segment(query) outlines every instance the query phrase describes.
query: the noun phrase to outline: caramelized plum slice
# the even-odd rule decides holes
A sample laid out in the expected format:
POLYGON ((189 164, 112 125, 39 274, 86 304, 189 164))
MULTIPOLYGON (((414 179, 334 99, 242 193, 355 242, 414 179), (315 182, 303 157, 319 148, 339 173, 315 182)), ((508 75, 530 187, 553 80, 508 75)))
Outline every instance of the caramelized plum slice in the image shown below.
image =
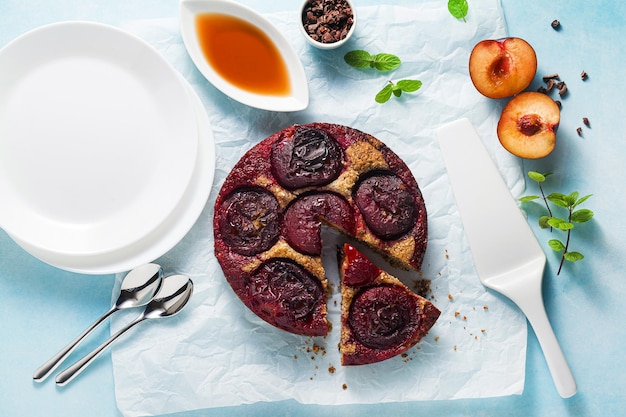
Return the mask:
POLYGON ((302 267, 289 260, 273 259, 261 266, 251 278, 248 287, 248 291, 252 308, 257 314, 282 328, 292 329, 296 321, 305 320, 313 313, 324 300, 321 284, 309 273, 302 267))
POLYGON ((328 192, 322 192, 303 195, 290 204, 284 215, 284 231, 285 237, 289 244, 300 252, 311 255, 321 255, 321 221, 323 220, 350 233, 354 233, 354 220, 351 207, 344 198, 336 194, 328 192))
POLYGON ((338 176, 342 167, 343 157, 342 150, 337 142, 322 130, 300 126, 296 130, 294 135, 274 144, 271 155, 272 173, 283 187, 291 190, 308 186, 316 186, 328 184, 338 176))
POLYGON ((417 214, 414 197, 402 180, 393 174, 380 173, 369 177, 360 182, 354 194, 354 200, 364 217, 366 224, 374 234, 383 239, 389 240, 397 238, 409 231, 414 225, 417 214))
POLYGON ((364 345, 373 349, 388 349, 402 344, 412 337, 419 325, 421 315, 416 300, 404 288, 389 286, 377 286, 367 288, 357 294, 350 308, 348 322, 356 338, 364 345))
POLYGON ((278 202, 274 196, 265 190, 259 189, 245 189, 237 190, 224 200, 218 210, 220 232, 224 241, 236 253, 249 256, 260 253, 270 248, 277 240, 280 230, 280 215, 278 202))

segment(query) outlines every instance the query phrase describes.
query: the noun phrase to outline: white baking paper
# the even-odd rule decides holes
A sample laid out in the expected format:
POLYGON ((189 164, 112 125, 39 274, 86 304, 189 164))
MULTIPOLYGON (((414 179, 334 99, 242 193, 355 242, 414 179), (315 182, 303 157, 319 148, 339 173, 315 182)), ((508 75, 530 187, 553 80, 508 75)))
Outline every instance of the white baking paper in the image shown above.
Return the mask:
MULTIPOLYGON (((469 53, 478 40, 506 36, 505 24, 498 0, 483 0, 472 7, 466 23, 449 15, 446 1, 425 2, 410 8, 383 6, 357 8, 359 24, 353 40, 340 50, 320 51, 307 45, 298 30, 297 10, 266 15, 284 32, 303 61, 310 87, 311 99, 309 109, 294 113, 275 113, 253 109, 225 97, 198 73, 184 50, 176 19, 130 22, 125 28, 144 38, 165 55, 200 95, 211 121, 217 145, 216 178, 207 206, 194 228, 173 250, 158 260, 169 273, 187 273, 195 282, 195 292, 188 308, 178 316, 143 324, 112 349, 116 399, 124 416, 155 415, 197 409, 290 399, 304 403, 327 404, 371 403, 489 397, 522 393, 524 381, 527 329, 525 318, 510 301, 483 288, 476 274, 434 133, 440 125, 467 116, 474 124, 514 194, 520 195, 524 186, 519 162, 498 145, 495 130, 502 103, 481 97, 471 84, 467 68, 469 53), (406 161, 424 193, 429 219, 429 244, 422 273, 402 274, 407 283, 422 278, 431 280, 432 301, 443 313, 427 337, 405 354, 377 364, 357 367, 341 367, 338 353, 339 307, 338 285, 329 304, 329 319, 336 325, 327 339, 296 336, 277 329, 260 320, 244 306, 229 287, 214 256, 211 221, 216 193, 228 172, 245 151, 269 135, 292 124, 316 121, 346 124, 380 138, 406 161), (343 62, 343 54, 352 49, 394 53, 402 59, 402 66, 392 74, 351 68, 343 62), (380 105, 373 98, 388 80, 415 78, 424 82, 420 90, 380 105)), ((330 283, 338 284, 333 246, 327 246, 325 262, 330 283)), ((111 326, 114 331, 131 319, 136 312, 117 316, 111 326)))

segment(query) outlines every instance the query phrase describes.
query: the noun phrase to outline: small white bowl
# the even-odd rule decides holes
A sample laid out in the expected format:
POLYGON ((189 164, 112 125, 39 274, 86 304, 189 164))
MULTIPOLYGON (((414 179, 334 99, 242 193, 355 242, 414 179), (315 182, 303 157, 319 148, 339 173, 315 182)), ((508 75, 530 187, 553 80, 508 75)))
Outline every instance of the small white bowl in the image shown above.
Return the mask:
POLYGON ((303 17, 304 10, 307 5, 311 0, 305 0, 302 4, 299 15, 299 24, 300 30, 303 35, 308 43, 316 48, 328 50, 337 48, 343 45, 350 39, 354 32, 356 27, 357 19, 356 11, 353 4, 352 0, 342 0, 347 3, 352 11, 353 21, 352 25, 347 34, 344 38, 335 42, 329 43, 325 43, 314 40, 307 32, 304 27, 303 17))
POLYGON ((183 42, 193 62, 206 79, 219 90, 233 99, 249 106, 265 110, 286 112, 303 110, 308 107, 309 99, 308 84, 302 63, 286 37, 268 20, 260 14, 248 7, 231 0, 180 0, 180 23, 183 42), (272 95, 255 93, 241 88, 229 82, 216 71, 207 60, 201 48, 197 33, 196 16, 211 13, 229 15, 243 20, 259 29, 268 37, 278 50, 286 65, 291 91, 289 95, 272 95))

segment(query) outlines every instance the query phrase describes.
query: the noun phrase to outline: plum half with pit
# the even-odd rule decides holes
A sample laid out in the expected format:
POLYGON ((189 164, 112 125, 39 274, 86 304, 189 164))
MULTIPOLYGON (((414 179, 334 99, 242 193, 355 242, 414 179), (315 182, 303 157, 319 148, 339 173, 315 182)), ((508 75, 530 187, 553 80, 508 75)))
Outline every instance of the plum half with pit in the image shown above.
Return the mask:
POLYGON ((242 255, 251 256, 267 250, 277 241, 280 231, 281 218, 279 205, 274 195, 261 188, 246 188, 236 190, 222 202, 217 212, 219 233, 224 241, 234 252, 242 255))
POLYGON ((546 94, 535 92, 524 92, 511 99, 503 109, 497 127, 497 135, 503 147, 516 156, 528 159, 536 159, 544 157, 551 153, 556 145, 556 134, 560 120, 560 109, 554 100, 546 94))
POLYGON ((284 215, 284 232, 287 242, 299 252, 310 255, 320 255, 322 247, 321 236, 321 225, 323 220, 349 234, 353 234, 355 227, 353 210, 347 201, 339 195, 329 192, 317 192, 298 197, 287 209, 284 215))
POLYGON ((287 136, 273 145, 271 155, 272 174, 282 186, 290 190, 311 186, 318 186, 327 184, 337 178, 341 171, 343 163, 343 151, 337 142, 325 131, 310 127, 298 126, 292 136, 287 136))
POLYGON ((359 183, 354 193, 354 200, 362 214, 367 225, 372 232, 379 237, 386 240, 395 239, 403 235, 413 228, 418 214, 414 194, 400 178, 390 173, 377 173, 367 177, 359 183))

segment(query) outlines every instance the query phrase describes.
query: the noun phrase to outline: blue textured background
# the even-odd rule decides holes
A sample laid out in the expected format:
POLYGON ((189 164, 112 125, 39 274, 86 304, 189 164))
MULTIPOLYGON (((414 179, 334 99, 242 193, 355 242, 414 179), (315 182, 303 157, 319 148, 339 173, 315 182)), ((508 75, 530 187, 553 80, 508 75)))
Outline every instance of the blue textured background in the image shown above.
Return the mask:
MULTIPOLYGON (((567 82, 570 92, 564 101, 558 146, 550 156, 538 161, 525 162, 525 170, 554 171, 547 190, 595 195, 584 205, 596 212, 595 220, 576 229, 574 244, 588 257, 582 262, 568 266, 557 278, 558 258, 549 252, 544 282, 544 298, 549 317, 578 383, 579 393, 566 401, 557 395, 535 336, 529 331, 526 381, 524 395, 490 399, 446 401, 339 407, 304 406, 295 402, 263 403, 233 408, 204 410, 182 416, 311 415, 334 416, 392 415, 399 416, 621 416, 626 402, 626 368, 623 350, 626 340, 623 305, 626 294, 625 264, 626 228, 621 216, 626 200, 620 192, 624 177, 623 161, 626 156, 626 120, 623 116, 626 37, 626 2, 560 0, 552 2, 501 0, 510 35, 524 38, 535 47, 540 62, 534 87, 542 85, 541 76, 556 72, 567 82), (555 31, 549 26, 553 19, 561 20, 561 30, 555 31), (590 119, 591 130, 582 125, 582 116, 590 119), (590 75, 586 82, 579 80, 582 69, 590 75), (583 127, 583 138, 576 135, 577 126, 583 127)), ((85 276, 61 271, 37 261, 14 244, 4 232, 0 232, 0 416, 119 416, 114 397, 110 355, 106 354, 74 384, 59 390, 53 383, 37 384, 32 382, 32 372, 49 355, 51 346, 61 346, 81 331, 109 307, 114 276, 85 276)), ((47 23, 73 19, 93 20, 116 25, 133 19, 177 17, 178 3, 174 0, 0 0, 0 47, 28 30, 47 23)), ((296 0, 242 1, 263 13, 296 8, 296 0)), ((545 231, 537 229, 531 213, 531 224, 543 245, 548 238, 545 231)), ((102 339, 108 331, 105 326, 92 340, 102 339)), ((356 1, 357 6, 388 2, 356 1)), ((480 0, 469 0, 470 8, 480 7, 480 0)), ((392 4, 413 4, 407 0, 395 0, 392 4)), ((529 192, 536 192, 530 183, 529 192)))

